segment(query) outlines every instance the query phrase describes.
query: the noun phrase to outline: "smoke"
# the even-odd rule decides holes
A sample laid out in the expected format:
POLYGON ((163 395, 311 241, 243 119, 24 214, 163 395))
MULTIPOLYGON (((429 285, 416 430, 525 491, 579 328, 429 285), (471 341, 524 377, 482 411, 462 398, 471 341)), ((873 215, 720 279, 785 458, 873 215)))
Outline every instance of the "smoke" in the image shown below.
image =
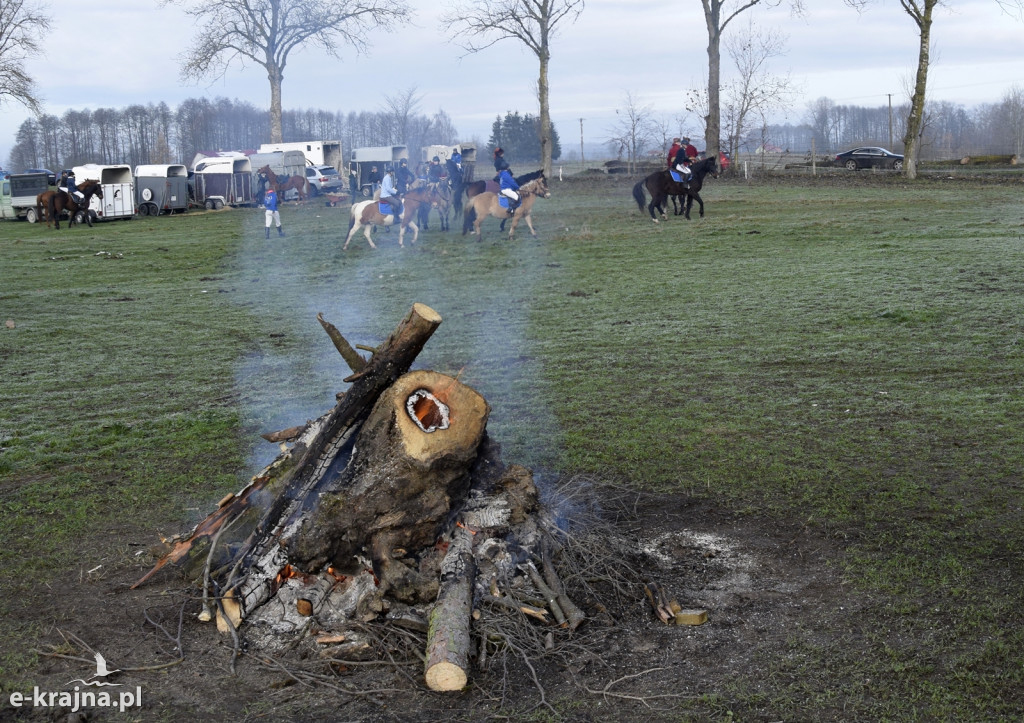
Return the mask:
MULTIPOLYGON (((246 433, 257 439, 259 433, 283 429, 320 416, 334 405, 337 394, 348 386, 341 380, 351 373, 316 319, 320 312, 354 345, 377 346, 417 301, 436 309, 444 320, 413 365, 455 376, 481 393, 493 407, 488 428, 492 438, 502 443, 508 461, 551 468, 560 431, 545 402, 542 360, 530 342, 534 290, 550 271, 544 263, 544 244, 528 237, 510 243, 498 234, 497 221, 491 218, 483 243, 452 232, 422 236, 416 246, 397 247, 397 229, 373 233, 378 249, 369 249, 359 236, 344 253, 340 249, 347 231, 348 209, 321 209, 308 205, 282 209, 285 238, 264 240, 262 212, 243 211, 243 239, 231 270, 238 278, 236 300, 260 320, 251 353, 240 361, 236 376, 246 433)), ((278 455, 278 447, 258 440, 251 462, 257 470, 278 455)), ((436 212, 429 223, 437 224, 436 212)))

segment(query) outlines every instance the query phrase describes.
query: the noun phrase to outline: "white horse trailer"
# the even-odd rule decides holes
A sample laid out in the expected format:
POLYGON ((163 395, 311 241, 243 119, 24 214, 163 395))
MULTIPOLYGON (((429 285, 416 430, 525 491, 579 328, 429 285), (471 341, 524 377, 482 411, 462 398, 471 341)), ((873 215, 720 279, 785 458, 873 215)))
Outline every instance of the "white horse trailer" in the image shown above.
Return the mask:
POLYGON ((209 209, 220 209, 225 205, 236 206, 252 205, 254 201, 252 189, 252 170, 249 158, 244 157, 210 157, 202 160, 196 164, 193 176, 195 201, 209 209))
POLYGON ((135 168, 135 182, 136 202, 140 215, 157 216, 165 212, 169 214, 188 210, 188 175, 186 167, 181 164, 171 164, 167 165, 140 165, 135 168))
POLYGON ((93 196, 90 200, 90 211, 97 220, 132 219, 136 212, 133 174, 129 165, 109 165, 87 164, 73 167, 76 185, 88 180, 98 181, 101 185, 103 197, 93 196))
POLYGON ((313 166, 331 166, 340 172, 343 165, 342 145, 340 141, 333 141, 322 140, 316 141, 277 143, 262 144, 259 149, 260 154, 277 151, 298 151, 303 153, 306 163, 313 166))

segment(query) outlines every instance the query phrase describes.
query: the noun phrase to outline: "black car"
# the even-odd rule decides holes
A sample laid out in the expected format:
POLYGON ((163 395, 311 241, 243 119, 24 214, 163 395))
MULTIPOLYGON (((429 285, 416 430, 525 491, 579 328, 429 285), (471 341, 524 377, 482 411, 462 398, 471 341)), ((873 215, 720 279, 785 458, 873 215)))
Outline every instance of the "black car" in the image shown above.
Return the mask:
POLYGON ((904 156, 889 151, 879 147, 859 147, 836 155, 834 164, 844 167, 849 170, 856 170, 864 168, 885 168, 897 170, 901 170, 903 166, 904 156))
POLYGON ((23 173, 29 174, 30 173, 43 173, 47 174, 48 184, 52 186, 56 185, 56 175, 53 171, 46 169, 26 169, 23 173))

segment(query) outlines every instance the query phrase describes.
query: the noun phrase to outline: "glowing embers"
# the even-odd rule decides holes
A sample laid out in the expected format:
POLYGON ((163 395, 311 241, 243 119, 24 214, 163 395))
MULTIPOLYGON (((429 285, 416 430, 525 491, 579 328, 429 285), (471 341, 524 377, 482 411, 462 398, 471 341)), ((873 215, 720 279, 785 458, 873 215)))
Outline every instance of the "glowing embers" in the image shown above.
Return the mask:
POLYGON ((430 392, 421 388, 412 393, 407 399, 406 408, 409 415, 416 424, 425 432, 429 433, 439 429, 443 430, 448 428, 450 423, 448 406, 430 392))

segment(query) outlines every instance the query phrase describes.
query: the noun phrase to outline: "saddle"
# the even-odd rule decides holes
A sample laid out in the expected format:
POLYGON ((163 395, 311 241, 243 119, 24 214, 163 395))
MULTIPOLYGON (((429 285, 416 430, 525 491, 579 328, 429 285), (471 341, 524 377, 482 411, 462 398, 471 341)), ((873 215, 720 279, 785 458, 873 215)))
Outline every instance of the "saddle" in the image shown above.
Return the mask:
POLYGON ((674 182, 679 183, 688 183, 692 179, 692 175, 688 176, 684 178, 682 174, 673 169, 669 169, 670 174, 674 182))
POLYGON ((391 204, 386 201, 378 201, 378 209, 381 215, 387 216, 388 215, 398 215, 395 209, 391 204))

